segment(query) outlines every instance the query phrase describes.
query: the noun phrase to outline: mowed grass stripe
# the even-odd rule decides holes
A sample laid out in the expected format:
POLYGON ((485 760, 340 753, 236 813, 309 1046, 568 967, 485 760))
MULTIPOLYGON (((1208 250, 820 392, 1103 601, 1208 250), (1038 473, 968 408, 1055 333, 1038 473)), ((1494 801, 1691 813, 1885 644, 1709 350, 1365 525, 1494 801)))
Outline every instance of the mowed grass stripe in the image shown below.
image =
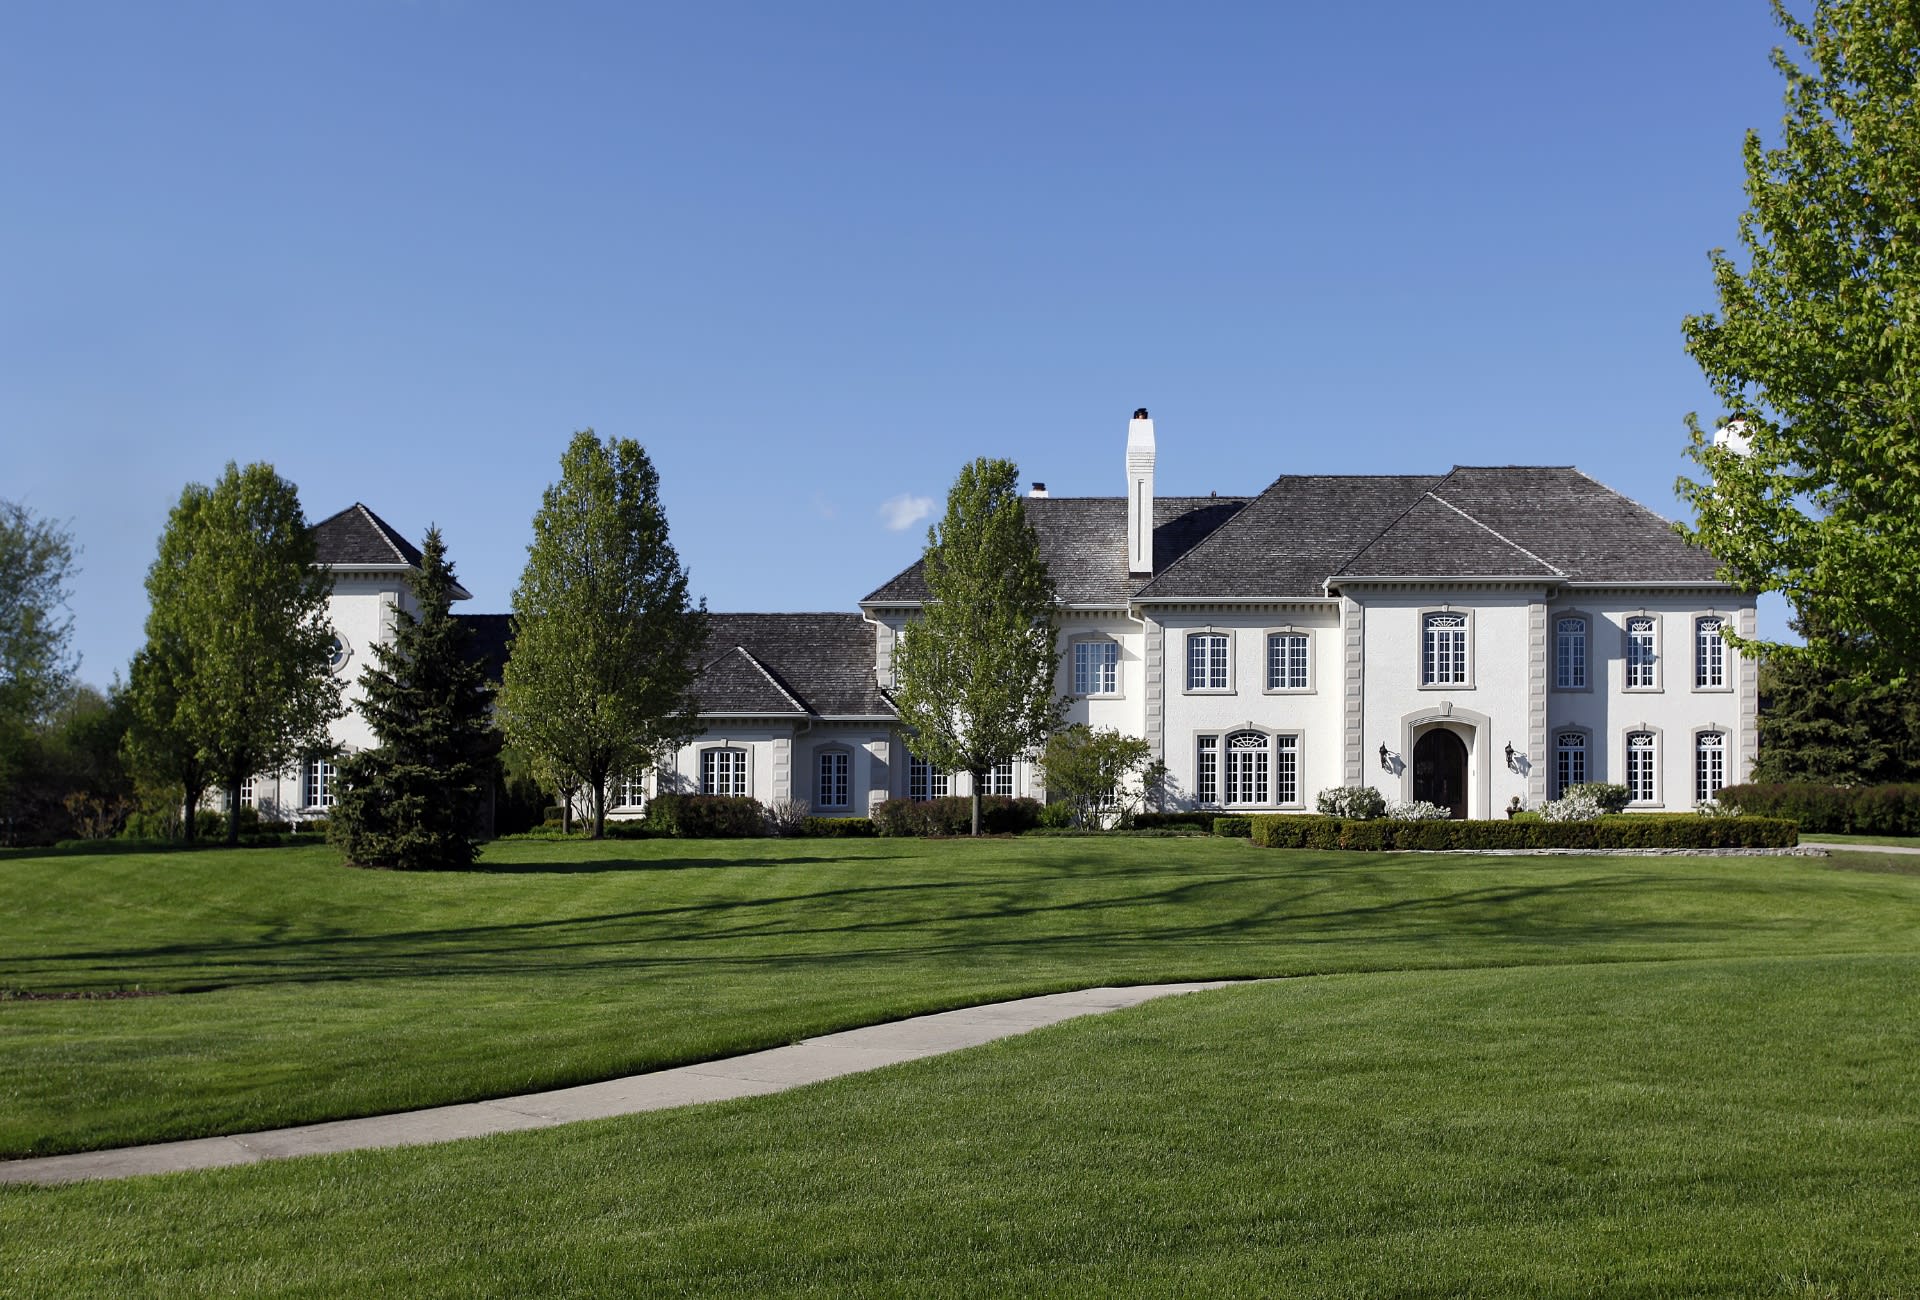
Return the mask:
POLYGON ((1920 1292, 1920 1075, 1910 1067, 1920 1035, 1920 959, 1873 956, 1353 974, 1200 994, 776 1097, 417 1150, 355 1154, 155 1180, 0 1192, 0 1279, 23 1294, 672 1294, 705 1295, 1895 1296, 1920 1292))
POLYGON ((822 1033, 933 1010, 1090 985, 1355 971, 1647 960, 1742 954, 1920 951, 1920 877, 1833 870, 1811 859, 1475 858, 1273 852, 1219 839, 1037 839, 982 842, 844 841, 521 843, 491 845, 478 872, 425 876, 345 870, 327 849, 15 858, 0 862, 0 988, 42 993, 146 987, 169 995, 112 1001, 0 1001, 0 1153, 37 1154, 297 1124, 557 1087, 773 1046, 822 1033))

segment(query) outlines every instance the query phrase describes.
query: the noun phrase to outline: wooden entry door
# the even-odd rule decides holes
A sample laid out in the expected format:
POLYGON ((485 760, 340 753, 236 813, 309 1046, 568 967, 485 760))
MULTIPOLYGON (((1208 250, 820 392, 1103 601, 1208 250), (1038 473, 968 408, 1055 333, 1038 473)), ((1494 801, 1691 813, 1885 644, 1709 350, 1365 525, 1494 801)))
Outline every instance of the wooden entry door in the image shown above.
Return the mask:
POLYGON ((1453 818, 1464 819, 1467 815, 1467 750, 1461 739, 1452 731, 1436 728, 1426 732, 1416 741, 1413 751, 1413 799, 1448 807, 1453 818))

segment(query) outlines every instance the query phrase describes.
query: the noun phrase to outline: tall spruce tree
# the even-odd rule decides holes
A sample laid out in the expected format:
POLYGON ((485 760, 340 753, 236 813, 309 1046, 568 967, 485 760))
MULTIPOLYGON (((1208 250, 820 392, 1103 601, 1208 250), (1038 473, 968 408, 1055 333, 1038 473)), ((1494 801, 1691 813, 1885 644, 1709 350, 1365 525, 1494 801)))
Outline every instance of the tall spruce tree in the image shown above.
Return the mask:
POLYGON ((1817 0, 1806 22, 1775 0, 1773 13, 1799 49, 1772 54, 1786 85, 1786 114, 1777 148, 1748 133, 1744 153, 1748 207, 1739 224, 1746 266, 1716 250, 1711 262, 1721 310, 1685 320, 1685 344, 1725 408, 1717 423, 1742 435, 1718 446, 1691 416, 1691 456, 1705 474, 1677 485, 1698 518, 1691 534, 1719 558, 1729 579, 1753 590, 1783 592, 1800 616, 1837 634, 1797 647, 1768 647, 1776 661, 1804 655, 1899 678, 1920 667, 1920 462, 1920 175, 1920 8, 1910 0, 1817 0))
POLYGON ((1053 625, 1054 589, 1018 489, 1018 469, 1011 461, 980 458, 964 467, 951 488, 943 521, 930 529, 922 567, 929 594, 920 616, 909 623, 894 651, 896 703, 915 755, 942 768, 968 772, 972 779, 972 834, 979 835, 981 789, 994 765, 1038 748, 1058 725, 1065 703, 1052 692, 1059 664, 1053 625))
POLYGON ((604 836, 608 784, 615 775, 642 771, 699 730, 693 687, 707 635, 705 603, 690 598, 687 574, 670 542, 656 472, 641 445, 630 439, 601 440, 590 429, 576 434, 562 459, 561 479, 544 492, 525 569, 514 597, 513 636, 498 707, 508 741, 527 753, 542 771, 573 777, 592 797, 592 836, 604 836))
MULTIPOLYGON (((212 488, 190 483, 170 515, 146 583, 150 598, 146 648, 136 660, 131 685, 138 750, 183 775, 193 767, 227 793, 230 809, 238 806, 243 781, 328 746, 327 725, 341 713, 339 684, 331 669, 333 633, 326 617, 331 578, 316 566, 315 545, 293 486, 263 462, 240 467, 231 462, 212 488)), ((185 779, 190 825, 198 792, 185 779)), ((228 842, 238 840, 238 817, 228 817, 228 842)))
MULTIPOLYGON (((1847 658, 1846 652, 1823 659, 1809 656, 1767 659, 1760 669, 1760 750, 1753 774, 1755 781, 1802 781, 1846 786, 1920 781, 1920 681, 1911 678, 1899 683, 1857 681, 1833 666, 1831 660, 1847 658)), ((1803 623, 1798 628, 1811 642, 1827 634, 1803 623)))
POLYGON ((471 865, 476 855, 477 820, 492 779, 501 740, 489 717, 493 692, 480 666, 467 656, 471 631, 450 613, 457 583, 437 526, 423 538, 421 567, 409 583, 419 614, 398 608, 393 642, 374 646, 374 661, 361 673, 361 713, 378 739, 376 747, 344 758, 339 765, 339 795, 329 821, 329 837, 353 864, 411 870, 460 869, 471 865))

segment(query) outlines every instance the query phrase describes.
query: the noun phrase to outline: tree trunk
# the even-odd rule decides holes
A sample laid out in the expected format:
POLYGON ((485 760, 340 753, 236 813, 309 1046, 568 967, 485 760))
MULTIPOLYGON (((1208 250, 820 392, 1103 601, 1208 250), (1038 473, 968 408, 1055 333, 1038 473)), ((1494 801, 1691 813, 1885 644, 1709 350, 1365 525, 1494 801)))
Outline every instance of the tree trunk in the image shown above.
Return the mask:
POLYGON ((189 785, 184 790, 183 840, 186 846, 191 847, 195 842, 195 815, 198 792, 189 785))
POLYGON ((981 833, 981 793, 987 773, 981 772, 970 773, 971 781, 971 835, 977 838, 981 833))
POLYGON ((572 831, 573 802, 575 787, 562 787, 560 791, 562 814, 563 835, 570 835, 572 831))
POLYGON ((241 777, 229 774, 227 786, 228 804, 226 834, 226 842, 230 847, 237 846, 239 837, 239 817, 241 777))
POLYGON ((602 776, 595 779, 592 785, 592 805, 593 825, 591 838, 597 841, 604 838, 606 811, 605 786, 607 778, 602 776))

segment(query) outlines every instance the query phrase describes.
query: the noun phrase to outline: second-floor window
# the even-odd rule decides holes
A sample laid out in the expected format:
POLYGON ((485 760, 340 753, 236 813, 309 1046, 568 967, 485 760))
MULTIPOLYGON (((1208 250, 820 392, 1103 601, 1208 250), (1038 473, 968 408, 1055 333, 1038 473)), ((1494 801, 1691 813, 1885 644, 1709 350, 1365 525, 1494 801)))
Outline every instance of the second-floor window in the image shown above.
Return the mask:
POLYGON ((1228 655, 1228 639, 1225 634, 1211 633, 1192 633, 1187 638, 1187 666, 1186 681, 1188 690, 1229 690, 1228 655))
POLYGON ((1625 685, 1627 689, 1651 689, 1656 687, 1657 633, 1656 620, 1651 616, 1642 615, 1628 618, 1626 624, 1626 650, 1625 685))
POLYGON ((1438 613, 1426 615, 1423 620, 1422 685, 1466 685, 1469 680, 1468 651, 1468 616, 1463 613, 1438 613))
POLYGON ((1555 639, 1555 686, 1560 689, 1582 690, 1587 688, 1588 658, 1587 622, 1584 617, 1568 616, 1556 620, 1555 639))
POLYGON ((1698 618, 1695 623, 1696 635, 1695 687, 1699 689, 1723 688, 1726 684, 1725 667, 1726 644, 1721 633, 1724 620, 1716 616, 1698 618))
POLYGON ((1283 632, 1270 634, 1267 639, 1267 690, 1307 690, 1309 685, 1308 658, 1308 636, 1304 633, 1283 632))
POLYGON ((1073 693, 1081 695, 1110 695, 1118 693, 1118 676, 1119 648, 1117 642, 1107 639, 1091 639, 1073 642, 1073 693))

